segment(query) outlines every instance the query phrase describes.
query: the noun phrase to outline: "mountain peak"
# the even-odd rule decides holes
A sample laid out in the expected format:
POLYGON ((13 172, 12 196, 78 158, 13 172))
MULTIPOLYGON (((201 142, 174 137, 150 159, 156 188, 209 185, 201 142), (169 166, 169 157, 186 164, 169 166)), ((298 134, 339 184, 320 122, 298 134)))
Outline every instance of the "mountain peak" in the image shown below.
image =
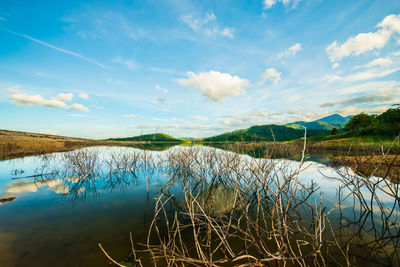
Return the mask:
POLYGON ((344 117, 339 114, 334 114, 327 116, 317 120, 314 121, 317 121, 329 123, 347 123, 348 121, 352 116, 350 116, 344 117))

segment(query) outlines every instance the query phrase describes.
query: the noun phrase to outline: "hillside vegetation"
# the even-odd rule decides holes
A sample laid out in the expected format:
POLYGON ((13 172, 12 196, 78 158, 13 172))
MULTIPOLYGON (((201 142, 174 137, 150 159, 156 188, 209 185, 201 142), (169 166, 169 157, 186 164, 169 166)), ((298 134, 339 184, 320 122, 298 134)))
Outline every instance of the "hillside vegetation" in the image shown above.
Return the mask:
POLYGON ((286 125, 296 129, 304 129, 304 128, 316 130, 327 130, 331 131, 332 129, 336 128, 340 130, 344 128, 346 124, 352 116, 350 116, 344 117, 338 114, 334 114, 314 121, 309 122, 301 121, 297 121, 293 123, 286 124, 286 125))
MULTIPOLYGON (((242 141, 250 142, 265 141, 285 141, 297 139, 304 137, 304 129, 297 129, 289 126, 281 125, 257 125, 249 128, 232 132, 226 133, 216 136, 207 138, 203 138, 202 141, 207 142, 222 142, 227 141, 231 142, 242 141)), ((307 130, 307 136, 328 135, 331 131, 323 130, 307 130)))
POLYGON ((183 142, 183 140, 177 139, 165 134, 161 133, 157 133, 153 134, 147 134, 138 136, 122 138, 111 138, 107 140, 114 141, 141 141, 160 142, 183 142))

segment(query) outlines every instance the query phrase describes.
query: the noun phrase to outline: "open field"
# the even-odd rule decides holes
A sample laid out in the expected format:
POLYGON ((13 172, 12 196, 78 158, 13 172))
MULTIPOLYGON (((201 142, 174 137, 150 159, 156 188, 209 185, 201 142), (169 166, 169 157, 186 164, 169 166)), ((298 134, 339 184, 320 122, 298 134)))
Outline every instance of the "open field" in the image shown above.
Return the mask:
POLYGON ((69 151, 80 148, 94 146, 105 145, 103 146, 118 145, 133 145, 147 142, 131 141, 127 142, 94 140, 88 139, 60 136, 45 134, 21 132, 17 131, 0 130, 0 158, 1 160, 26 156, 31 155, 38 155, 48 153, 69 151))

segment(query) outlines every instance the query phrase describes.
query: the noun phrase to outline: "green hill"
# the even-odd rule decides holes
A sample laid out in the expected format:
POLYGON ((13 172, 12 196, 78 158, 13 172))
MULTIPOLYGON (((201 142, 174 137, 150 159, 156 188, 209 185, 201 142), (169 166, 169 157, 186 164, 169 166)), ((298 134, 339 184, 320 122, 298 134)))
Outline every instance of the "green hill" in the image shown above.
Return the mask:
POLYGON ((304 127, 310 130, 312 129, 315 130, 331 130, 334 128, 342 129, 346 125, 343 123, 330 123, 319 121, 306 122, 302 121, 300 121, 296 122, 287 124, 286 125, 292 128, 299 129, 304 129, 304 127))
POLYGON ((304 129, 305 126, 309 130, 313 129, 314 130, 332 130, 333 128, 342 129, 352 116, 350 116, 344 117, 338 114, 334 114, 314 121, 309 122, 301 121, 297 121, 293 123, 289 123, 285 125, 297 129, 304 129))
POLYGON ((111 138, 107 140, 118 141, 143 141, 162 142, 183 142, 182 140, 174 138, 168 135, 161 133, 157 133, 153 134, 147 134, 138 136, 122 138, 111 138))
POLYGON ((317 120, 315 121, 320 121, 328 123, 341 123, 346 124, 352 116, 350 116, 344 117, 338 114, 334 114, 317 120))
MULTIPOLYGON (((220 142, 227 141, 231 142, 240 141, 273 141, 275 136, 275 141, 286 141, 298 139, 304 137, 304 129, 296 129, 292 127, 284 125, 258 125, 250 127, 250 128, 227 133, 203 139, 204 142, 220 142)), ((326 135, 330 134, 330 131, 326 130, 307 130, 307 136, 313 136, 326 135)))

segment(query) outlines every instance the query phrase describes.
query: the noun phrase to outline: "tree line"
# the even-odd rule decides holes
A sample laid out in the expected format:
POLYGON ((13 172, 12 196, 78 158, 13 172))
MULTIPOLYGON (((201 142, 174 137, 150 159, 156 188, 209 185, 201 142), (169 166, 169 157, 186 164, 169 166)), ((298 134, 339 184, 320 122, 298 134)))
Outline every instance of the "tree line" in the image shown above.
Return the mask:
POLYGON ((392 136, 396 136, 400 134, 400 105, 395 105, 398 107, 391 108, 379 115, 362 113, 356 115, 349 120, 345 126, 344 131, 351 133, 358 135, 377 135, 392 136))

